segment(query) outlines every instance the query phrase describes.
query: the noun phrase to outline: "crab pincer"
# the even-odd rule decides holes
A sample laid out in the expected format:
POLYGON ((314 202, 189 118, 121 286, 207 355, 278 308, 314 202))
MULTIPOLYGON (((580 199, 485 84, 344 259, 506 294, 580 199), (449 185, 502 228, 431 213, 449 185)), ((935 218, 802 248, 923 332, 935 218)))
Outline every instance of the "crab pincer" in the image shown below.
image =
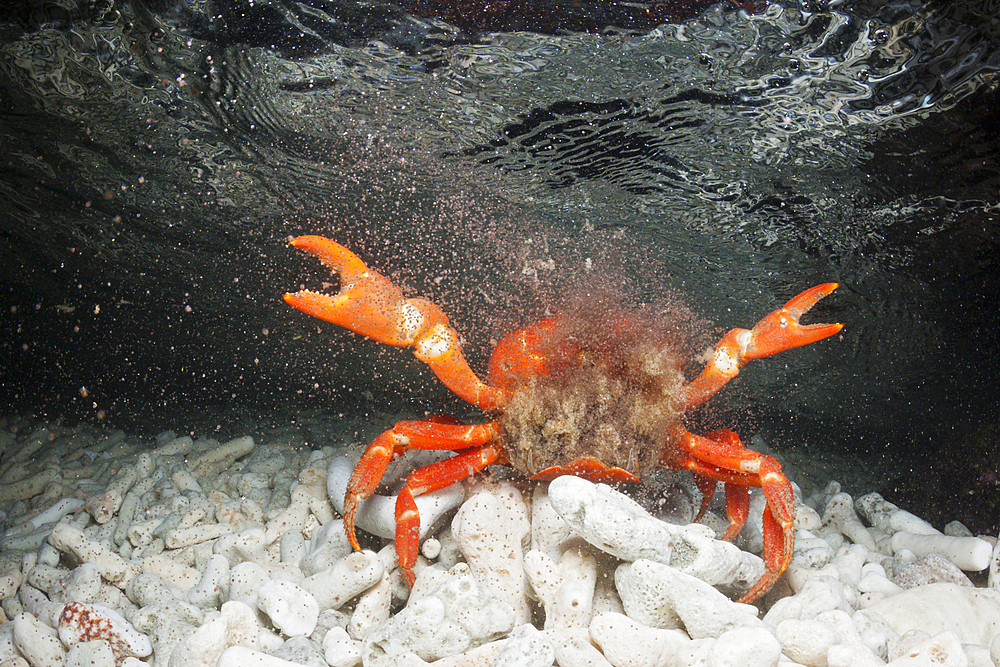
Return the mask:
POLYGON ((783 307, 772 312, 760 320, 750 332, 750 340, 743 355, 743 359, 750 360, 770 356, 779 352, 809 344, 836 334, 843 328, 843 324, 823 324, 801 325, 798 320, 817 303, 840 286, 836 283, 826 283, 812 287, 789 300, 783 307))
POLYGON ((815 342, 836 334, 843 328, 843 324, 823 324, 801 325, 799 319, 818 302, 840 286, 836 283, 825 283, 813 287, 794 297, 780 308, 773 311, 760 320, 751 330, 738 328, 730 330, 717 345, 712 358, 699 376, 688 385, 686 407, 691 408, 696 407, 712 396, 737 374, 747 362, 815 342))
POLYGON ((470 369, 460 349, 458 333, 450 326, 448 318, 437 305, 425 299, 407 298, 391 281, 368 267, 357 255, 335 241, 320 236, 301 236, 290 240, 290 244, 315 256, 340 277, 340 290, 335 296, 308 290, 284 294, 285 301, 296 309, 384 344, 413 348, 416 357, 427 364, 446 386, 466 401, 487 410, 494 409, 501 401, 501 393, 480 381, 470 369))

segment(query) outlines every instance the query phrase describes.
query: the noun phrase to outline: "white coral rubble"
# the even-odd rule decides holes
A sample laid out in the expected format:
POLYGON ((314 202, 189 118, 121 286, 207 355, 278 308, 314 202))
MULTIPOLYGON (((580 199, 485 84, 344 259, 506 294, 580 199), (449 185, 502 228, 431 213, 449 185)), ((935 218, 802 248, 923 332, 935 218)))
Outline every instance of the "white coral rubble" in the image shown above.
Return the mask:
MULTIPOLYGON (((331 447, 310 451, 301 436, 286 431, 263 444, 248 436, 222 443, 164 433, 151 448, 118 432, 80 444, 82 434, 41 427, 19 438, 0 438, 0 612, 0 663, 33 667, 91 665, 189 667, 436 665, 440 667, 611 665, 615 667, 757 666, 1000 665, 1000 559, 993 538, 974 537, 958 525, 940 531, 873 493, 855 500, 834 482, 799 504, 796 552, 788 573, 765 600, 766 612, 731 601, 763 573, 762 558, 717 539, 706 525, 676 525, 662 521, 619 490, 569 477, 530 486, 482 476, 419 498, 422 546, 413 591, 407 591, 394 558, 394 498, 389 492, 364 501, 357 522, 366 551, 352 552, 339 516, 353 463, 331 447), (965 572, 991 569, 987 587, 976 587, 965 572)), ((742 543, 760 546, 752 521, 742 543)), ((750 504, 759 513, 763 500, 757 493, 750 504)))

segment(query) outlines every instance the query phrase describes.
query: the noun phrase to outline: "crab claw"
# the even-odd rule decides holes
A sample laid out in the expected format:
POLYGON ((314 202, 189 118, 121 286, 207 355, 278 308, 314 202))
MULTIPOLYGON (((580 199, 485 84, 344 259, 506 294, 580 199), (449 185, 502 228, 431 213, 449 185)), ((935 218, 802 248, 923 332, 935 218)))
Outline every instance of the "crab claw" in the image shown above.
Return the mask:
MULTIPOLYGON (((308 290, 283 295, 285 300, 291 306, 308 314, 343 327, 384 344, 403 346, 411 344, 414 336, 414 325, 423 325, 424 315, 415 309, 408 309, 401 291, 386 278, 368 268, 361 259, 345 247, 329 239, 317 236, 301 236, 290 240, 290 244, 315 256, 334 272, 340 274, 341 284, 340 292, 333 296, 308 290)), ((428 313, 442 319, 447 323, 443 313, 428 313)))
POLYGON ((337 294, 331 295, 306 290, 285 294, 284 298, 289 305, 308 314, 348 329, 378 342, 395 346, 412 347, 417 358, 429 365, 433 371, 449 388, 463 399, 484 409, 495 409, 503 399, 500 392, 481 382, 469 367, 461 352, 456 331, 449 325, 448 318, 438 306, 425 299, 409 299, 388 279, 367 267, 363 261, 347 248, 329 239, 318 236, 301 236, 290 240, 290 244, 317 257, 334 272, 340 274, 341 287, 337 294))
POLYGON ((825 283, 806 290, 790 300, 781 308, 772 312, 759 321, 750 332, 751 338, 743 354, 743 359, 750 360, 769 356, 785 350, 809 344, 836 334, 843 328, 843 324, 823 324, 799 325, 799 318, 808 311, 818 302, 840 286, 836 283, 825 283))
POLYGON ((752 330, 736 329, 729 331, 717 345, 714 354, 701 373, 685 388, 686 408, 696 407, 713 395, 739 373, 741 367, 751 360, 769 356, 788 349, 805 345, 828 337, 843 329, 843 324, 827 324, 799 325, 799 318, 838 287, 838 283, 826 283, 814 287, 803 292, 786 303, 783 307, 772 312, 759 321, 752 330))

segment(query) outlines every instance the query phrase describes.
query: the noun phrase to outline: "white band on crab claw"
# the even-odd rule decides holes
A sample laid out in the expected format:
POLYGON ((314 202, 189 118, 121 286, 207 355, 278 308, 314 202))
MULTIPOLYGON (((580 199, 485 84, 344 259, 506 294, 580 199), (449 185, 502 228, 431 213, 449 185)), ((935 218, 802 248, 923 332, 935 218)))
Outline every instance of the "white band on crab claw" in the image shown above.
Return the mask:
MULTIPOLYGON (((374 495, 360 502, 355 517, 355 527, 368 533, 388 539, 395 539, 396 520, 394 515, 396 496, 374 495)), ((444 515, 461 505, 466 496, 465 487, 460 483, 414 498, 420 515, 420 527, 419 536, 421 540, 436 526, 444 515)), ((346 457, 340 456, 332 459, 328 467, 327 478, 328 495, 332 505, 343 515, 346 490, 355 465, 346 457)))

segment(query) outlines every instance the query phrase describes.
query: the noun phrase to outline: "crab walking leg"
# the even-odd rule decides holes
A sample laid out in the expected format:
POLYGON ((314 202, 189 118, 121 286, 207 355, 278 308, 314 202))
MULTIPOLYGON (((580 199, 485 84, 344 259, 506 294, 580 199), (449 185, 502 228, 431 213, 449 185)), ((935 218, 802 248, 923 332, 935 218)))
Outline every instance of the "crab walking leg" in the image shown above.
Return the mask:
POLYGON ((495 409, 501 403, 501 393, 481 381, 469 367, 459 347, 458 334, 449 324, 448 318, 438 306, 424 299, 407 299, 391 281, 366 266, 363 261, 347 248, 329 239, 317 236, 301 236, 291 240, 290 244, 317 257, 334 272, 340 274, 341 284, 339 293, 331 295, 306 290, 283 295, 289 305, 310 315, 338 325, 379 342, 393 346, 412 347, 417 358, 426 363, 445 385, 465 401, 487 410, 495 409))
MULTIPOLYGON (((739 601, 751 602, 769 589, 787 568, 793 555, 795 531, 794 522, 795 513, 794 496, 789 480, 782 474, 780 464, 771 457, 757 453, 742 446, 714 440, 677 428, 674 435, 683 454, 670 456, 664 463, 672 467, 691 470, 695 475, 727 483, 727 492, 731 485, 742 487, 754 486, 761 488, 767 503, 763 518, 764 557, 766 572, 739 601)), ((745 516, 747 500, 744 496, 734 504, 745 516)), ((727 498, 727 513, 730 506, 727 498)), ((735 515, 730 514, 731 523, 735 515)))
POLYGON ((453 457, 417 469, 407 477, 406 483, 398 494, 395 510, 396 528, 396 550, 398 563, 408 586, 412 587, 415 581, 414 566, 416 562, 419 548, 420 517, 414 498, 446 487, 472 476, 490 465, 504 463, 506 458, 502 448, 496 442, 460 452, 453 457))
POLYGON ((751 360, 769 356, 785 350, 809 344, 836 334, 843 328, 843 324, 823 324, 801 325, 798 320, 819 301, 840 286, 836 283, 825 283, 806 290, 789 301, 781 308, 772 312, 759 321, 752 330, 736 329, 729 331, 717 345, 713 356, 700 375, 686 387, 686 408, 692 408, 698 406, 717 392, 730 380, 738 374, 741 367, 751 360))
MULTIPOLYGON (((732 542, 747 523, 749 512, 749 495, 746 486, 727 481, 725 485, 725 497, 728 525, 726 532, 717 539, 732 542)), ((692 522, 697 523, 701 521, 709 506, 714 493, 717 481, 714 477, 706 476, 696 461, 689 468, 697 474, 695 480, 696 484, 703 493, 702 506, 692 522)), ((755 486, 749 482, 747 486, 755 486)))
MULTIPOLYGON (((748 518, 749 498, 746 486, 754 486, 753 481, 746 481, 746 476, 741 475, 739 483, 725 481, 725 496, 727 515, 729 526, 726 531, 720 539, 727 541, 733 541, 745 525, 748 518)), ((703 494, 702 504, 694 520, 695 524, 700 521, 709 507, 717 485, 718 479, 712 475, 694 469, 702 463, 690 458, 686 465, 700 474, 695 476, 695 483, 703 494)), ((728 429, 715 429, 702 437, 735 447, 744 448, 738 436, 732 431, 728 429)))
POLYGON ((414 498, 448 486, 472 475, 493 463, 506 463, 506 458, 501 447, 497 443, 497 425, 493 422, 479 425, 466 425, 449 418, 437 416, 425 421, 402 421, 376 438, 366 450, 347 484, 344 506, 344 526, 350 542, 356 550, 361 550, 355 531, 355 518, 360 502, 372 494, 384 475, 389 463, 410 449, 441 450, 463 450, 454 457, 417 469, 411 473, 397 496, 395 508, 397 558, 407 583, 412 587, 415 579, 412 569, 416 561, 419 544, 420 517, 414 498))
POLYGON ((468 425, 453 422, 449 419, 437 417, 424 421, 398 421, 393 428, 380 434, 367 448, 348 482, 344 505, 345 530, 352 545, 356 550, 361 550, 354 531, 354 519, 359 503, 373 494, 384 474, 389 464, 410 449, 445 450, 461 450, 484 445, 496 439, 497 432, 494 424, 468 425))

